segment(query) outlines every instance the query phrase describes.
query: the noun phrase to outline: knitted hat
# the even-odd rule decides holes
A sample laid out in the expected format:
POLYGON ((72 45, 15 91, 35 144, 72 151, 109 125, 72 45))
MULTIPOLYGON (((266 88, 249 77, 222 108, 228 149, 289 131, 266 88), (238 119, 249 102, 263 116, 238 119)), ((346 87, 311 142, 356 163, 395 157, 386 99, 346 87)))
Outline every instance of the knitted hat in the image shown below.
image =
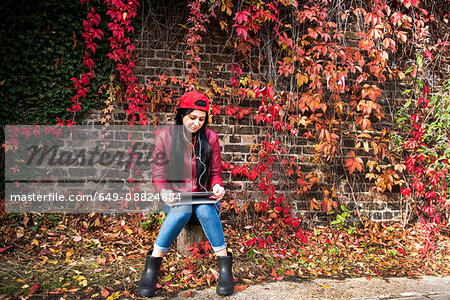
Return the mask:
POLYGON ((180 103, 179 108, 194 109, 209 112, 209 108, 210 104, 208 99, 206 95, 197 91, 192 91, 185 94, 180 98, 181 102, 180 103), (206 106, 201 106, 195 105, 196 101, 199 101, 197 100, 202 100, 206 102, 206 106))

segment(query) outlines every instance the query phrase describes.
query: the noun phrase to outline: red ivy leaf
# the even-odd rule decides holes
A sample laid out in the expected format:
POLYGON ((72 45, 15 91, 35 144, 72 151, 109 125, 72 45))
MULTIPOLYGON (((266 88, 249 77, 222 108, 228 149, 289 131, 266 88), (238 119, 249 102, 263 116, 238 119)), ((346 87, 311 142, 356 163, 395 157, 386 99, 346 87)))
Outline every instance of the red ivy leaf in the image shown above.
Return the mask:
POLYGON ((212 108, 212 112, 213 116, 218 115, 222 112, 221 111, 222 107, 220 105, 214 104, 212 108))
POLYGON ((325 198, 322 202, 321 207, 322 205, 322 210, 327 214, 329 214, 330 213, 332 209, 333 201, 331 199, 327 198, 325 198))
POLYGON ((430 59, 431 60, 433 60, 433 56, 430 50, 426 50, 424 53, 424 57, 426 57, 430 59))
POLYGON ((362 116, 358 118, 355 123, 361 126, 361 130, 363 131, 370 128, 371 126, 371 121, 367 118, 362 116))
POLYGON ((308 28, 308 36, 312 37, 313 39, 317 39, 318 35, 319 35, 314 29, 310 28, 308 28))
POLYGON ((376 102, 377 97, 380 96, 381 96, 381 90, 377 87, 374 85, 370 86, 368 85, 364 85, 362 92, 362 98, 366 98, 367 96, 374 102, 376 102))
POLYGON ((391 20, 391 21, 394 25, 398 23, 401 19, 402 18, 402 14, 400 12, 396 12, 394 13, 393 13, 390 20, 391 20))
POLYGON ((245 28, 241 27, 237 27, 236 30, 238 36, 242 36, 245 41, 247 38, 247 31, 249 31, 245 28))
POLYGON ((236 12, 234 20, 235 19, 237 23, 238 24, 242 24, 243 22, 247 22, 248 18, 251 14, 247 11, 239 11, 241 12, 236 12))

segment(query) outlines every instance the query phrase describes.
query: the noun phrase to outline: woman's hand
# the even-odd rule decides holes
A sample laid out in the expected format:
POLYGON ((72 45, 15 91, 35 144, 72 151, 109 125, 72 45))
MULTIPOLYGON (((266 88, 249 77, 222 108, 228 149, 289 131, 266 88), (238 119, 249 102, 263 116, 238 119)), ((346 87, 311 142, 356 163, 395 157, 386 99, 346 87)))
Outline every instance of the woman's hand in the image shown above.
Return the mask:
POLYGON ((209 198, 213 199, 217 199, 217 201, 219 201, 224 197, 225 193, 225 188, 218 184, 215 184, 212 189, 214 194, 214 195, 209 198))
POLYGON ((176 201, 173 191, 170 189, 161 189, 159 193, 160 193, 161 200, 165 203, 170 206, 170 204, 176 201))

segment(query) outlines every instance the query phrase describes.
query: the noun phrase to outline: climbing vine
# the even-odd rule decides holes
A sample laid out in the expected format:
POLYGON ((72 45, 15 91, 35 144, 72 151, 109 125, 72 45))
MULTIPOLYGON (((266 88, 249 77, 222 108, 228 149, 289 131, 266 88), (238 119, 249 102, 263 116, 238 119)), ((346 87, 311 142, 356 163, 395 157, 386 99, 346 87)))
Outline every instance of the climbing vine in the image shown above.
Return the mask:
MULTIPOLYGON (((111 66, 105 56, 106 48, 96 39, 97 46, 95 54, 86 48, 83 25, 83 21, 87 22, 87 16, 90 12, 89 7, 78 2, 63 3, 52 1, 39 1, 32 4, 13 1, 6 4, 0 12, 2 30, 1 34, 2 46, 0 50, 2 61, 0 68, 0 91, 3 107, 0 113, 3 124, 54 124, 58 117, 64 120, 69 118, 79 123, 83 122, 86 113, 98 106, 102 99, 95 94, 99 86, 107 81, 111 66), (81 110, 75 114, 67 109, 72 110, 72 97, 78 93, 71 78, 81 79, 81 73, 89 73, 88 67, 83 65, 85 52, 90 52, 89 58, 96 61, 96 68, 95 77, 90 79, 90 88, 82 101, 81 110)), ((101 15, 105 12, 95 3, 95 13, 101 15)), ((99 25, 94 28, 103 27, 103 23, 99 25)))
MULTIPOLYGON (((396 62, 407 59, 409 51, 420 51, 428 57, 445 52, 448 46, 448 36, 431 41, 430 28, 438 28, 437 23, 446 21, 449 16, 436 14, 438 7, 417 1, 401 1, 394 3, 378 0, 351 6, 348 2, 311 1, 301 4, 296 1, 245 1, 236 6, 232 1, 222 1, 219 24, 223 31, 234 38, 235 61, 230 65, 231 83, 221 89, 212 78, 209 83, 216 94, 229 97, 222 106, 214 105, 213 115, 221 114, 223 107, 226 115, 239 120, 248 115, 268 130, 265 138, 257 147, 257 153, 247 162, 225 165, 234 177, 256 182, 256 187, 264 194, 264 200, 254 203, 255 211, 266 212, 271 231, 275 217, 284 220, 284 224, 297 228, 297 236, 303 237, 299 224, 300 218, 293 217, 290 204, 295 195, 277 192, 280 181, 295 182, 296 194, 308 201, 310 211, 321 210, 327 215, 338 211, 338 202, 352 202, 357 217, 362 220, 358 212, 357 191, 362 191, 359 183, 363 183, 376 193, 393 192, 408 184, 412 178, 407 174, 408 164, 400 153, 393 151, 391 143, 392 129, 387 123, 393 112, 386 110, 387 95, 382 94, 388 81, 399 82, 415 78, 420 68, 408 70, 408 66, 396 62), (297 155, 290 150, 300 141, 313 145, 304 155, 297 155), (257 109, 243 108, 238 104, 245 99, 261 102, 257 109), (337 190, 343 188, 343 182, 350 190, 351 199, 340 199, 337 190), (263 65, 269 69, 261 76, 251 75, 263 65), (349 32, 356 32, 351 38, 359 41, 349 48, 349 32)), ((198 9, 203 1, 194 1, 189 5, 197 9, 190 11, 190 20, 199 17, 198 9)), ((188 41, 199 42, 198 32, 188 31, 188 41)), ((432 205, 420 207, 433 217, 432 205)), ((445 172, 435 175, 443 179, 445 172)), ((446 201, 446 196, 442 194, 441 203, 446 201)), ((232 202, 232 209, 236 209, 236 203, 232 202)))
POLYGON ((397 121, 404 134, 396 136, 395 140, 404 154, 406 171, 412 180, 407 181, 401 191, 402 196, 406 199, 415 215, 419 217, 422 232, 425 237, 423 250, 424 254, 436 249, 435 238, 443 219, 448 219, 449 206, 448 202, 450 166, 449 162, 450 154, 449 148, 450 136, 449 126, 450 114, 450 99, 449 95, 450 81, 446 81, 441 89, 432 91, 429 82, 425 81, 428 74, 430 65, 433 61, 433 56, 429 53, 425 58, 420 52, 413 66, 408 69, 406 73, 416 71, 411 82, 411 89, 405 90, 404 94, 409 96, 404 108, 399 111, 397 121))
POLYGON ((125 94, 125 98, 127 106, 126 113, 131 116, 130 123, 131 125, 138 121, 142 125, 148 124, 148 118, 145 113, 147 112, 148 99, 139 85, 133 72, 136 62, 136 57, 132 56, 135 50, 135 45, 128 34, 134 32, 134 28, 132 23, 137 14, 138 1, 134 0, 130 1, 110 0, 104 0, 108 7, 107 15, 109 15, 112 21, 108 23, 108 29, 113 33, 110 39, 110 44, 111 52, 107 54, 108 58, 116 63, 116 68, 118 79, 120 82, 120 92, 118 100, 119 104, 122 100, 122 94, 125 94))
POLYGON ((72 107, 66 109, 73 114, 72 120, 62 120, 57 118, 58 122, 57 125, 72 125, 75 123, 74 118, 76 113, 81 111, 81 102, 87 95, 89 88, 89 84, 94 76, 95 78, 94 66, 94 62, 90 55, 94 54, 98 46, 95 40, 101 40, 104 34, 102 30, 98 28, 101 18, 99 14, 96 11, 94 7, 89 7, 89 0, 80 0, 81 4, 87 4, 89 13, 88 11, 87 19, 83 21, 83 32, 82 37, 84 37, 85 48, 85 52, 82 65, 87 67, 89 72, 83 72, 79 78, 73 77, 69 80, 73 81, 73 86, 77 93, 71 98, 72 107))

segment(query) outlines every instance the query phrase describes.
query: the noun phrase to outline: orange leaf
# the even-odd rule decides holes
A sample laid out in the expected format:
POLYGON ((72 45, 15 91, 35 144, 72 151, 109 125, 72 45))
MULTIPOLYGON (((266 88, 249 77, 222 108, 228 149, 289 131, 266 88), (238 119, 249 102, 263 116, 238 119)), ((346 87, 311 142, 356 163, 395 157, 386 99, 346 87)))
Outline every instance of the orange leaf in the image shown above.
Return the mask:
POLYGON ((352 151, 350 151, 349 154, 351 157, 346 160, 345 168, 346 167, 347 167, 349 171, 349 174, 352 174, 355 170, 356 169, 361 172, 362 172, 363 164, 363 162, 361 158, 355 156, 355 153, 352 151))
POLYGON ((248 285, 236 285, 234 291, 236 292, 246 290, 244 289, 248 288, 248 285))
POLYGON ((66 258, 68 258, 74 254, 74 249, 73 248, 69 249, 66 253, 66 258))
POLYGON ((406 43, 407 39, 407 35, 405 31, 396 31, 395 33, 398 38, 404 43, 406 43))
POLYGON ((271 275, 273 277, 277 277, 278 275, 275 269, 273 269, 271 275))
POLYGON ((375 177, 376 176, 372 173, 367 173, 365 177, 366 178, 368 178, 371 182, 375 177))
POLYGON ((374 46, 374 45, 373 41, 366 39, 359 41, 359 47, 361 50, 365 50, 369 52, 374 46))
POLYGON ((362 91, 362 98, 366 98, 367 95, 373 102, 375 102, 378 96, 381 96, 381 91, 377 86, 373 85, 372 86, 365 84, 362 91))
POLYGON ((103 287, 101 287, 101 294, 103 298, 107 298, 109 294, 109 292, 103 287))
MULTIPOLYGON (((357 125, 361 126, 361 128, 363 131, 371 127, 371 123, 369 119, 361 116, 362 117, 358 117, 355 122, 357 125)), ((359 148, 360 143, 358 143, 359 145, 357 148, 359 148)))
POLYGON ((291 270, 287 270, 284 274, 288 276, 296 275, 295 274, 295 272, 291 270))
POLYGON ((383 37, 383 35, 384 35, 382 30, 384 26, 378 25, 376 27, 371 29, 368 33, 368 37, 374 39, 372 40, 376 40, 383 37))
POLYGON ((312 200, 311 198, 310 205, 310 210, 318 210, 319 208, 317 200, 314 197, 312 200))

